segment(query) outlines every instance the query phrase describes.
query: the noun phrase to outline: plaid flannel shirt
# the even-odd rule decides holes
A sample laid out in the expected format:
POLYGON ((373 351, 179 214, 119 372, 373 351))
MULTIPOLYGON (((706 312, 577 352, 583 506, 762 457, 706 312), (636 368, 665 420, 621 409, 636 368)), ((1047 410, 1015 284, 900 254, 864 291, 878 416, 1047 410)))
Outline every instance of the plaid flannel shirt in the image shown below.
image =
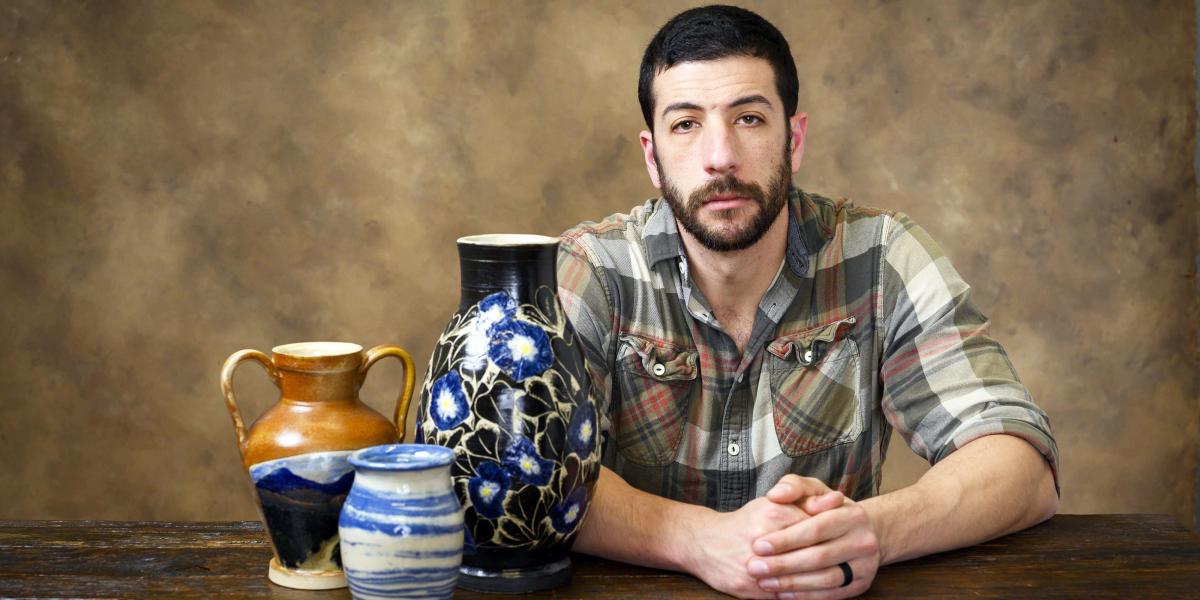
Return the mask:
POLYGON ((770 288, 762 298, 744 354, 722 329, 701 293, 688 278, 688 261, 672 211, 662 199, 650 200, 630 212, 579 225, 561 235, 558 268, 560 298, 583 343, 603 433, 603 463, 635 487, 668 498, 729 511, 766 492, 786 473, 815 477, 857 500, 877 494, 891 430, 897 430, 912 450, 933 464, 977 437, 999 433, 1021 437, 1041 452, 1057 475, 1058 453, 1046 414, 1034 404, 1000 345, 987 335, 987 319, 971 301, 968 287, 927 233, 902 214, 839 202, 791 189, 786 258, 770 288))

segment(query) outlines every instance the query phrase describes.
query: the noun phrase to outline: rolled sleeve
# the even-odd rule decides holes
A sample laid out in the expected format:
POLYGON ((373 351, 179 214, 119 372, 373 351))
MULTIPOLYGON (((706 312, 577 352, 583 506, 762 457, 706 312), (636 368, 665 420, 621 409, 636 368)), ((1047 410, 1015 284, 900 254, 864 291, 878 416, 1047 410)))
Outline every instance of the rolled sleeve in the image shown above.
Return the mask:
POLYGON ((560 242, 557 264, 557 273, 560 301, 568 318, 581 340, 591 384, 591 394, 599 414, 602 437, 605 447, 612 431, 612 379, 609 371, 614 315, 611 298, 603 276, 588 258, 586 251, 578 241, 565 234, 560 242))
POLYGON ((884 328, 881 373, 883 388, 882 410, 891 425, 915 452, 933 465, 971 441, 987 435, 1006 434, 1024 439, 1043 455, 1053 472, 1057 490, 1059 457, 1047 414, 1033 402, 1000 344, 988 335, 988 321, 970 299, 970 289, 929 235, 905 215, 897 214, 886 237, 880 276, 882 321, 884 328))

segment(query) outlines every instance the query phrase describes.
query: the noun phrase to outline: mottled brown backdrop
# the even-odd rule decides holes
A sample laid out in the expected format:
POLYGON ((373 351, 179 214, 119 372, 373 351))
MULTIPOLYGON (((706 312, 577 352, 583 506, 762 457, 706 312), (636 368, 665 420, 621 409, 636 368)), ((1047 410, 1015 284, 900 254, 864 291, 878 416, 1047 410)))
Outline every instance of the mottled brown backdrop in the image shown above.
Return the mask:
MULTIPOLYGON (((678 2, 59 2, 8 0, 0 3, 0 498, 0 518, 237 519, 256 517, 218 385, 220 363, 234 350, 316 338, 404 345, 414 354, 422 377, 431 346, 458 299, 455 239, 468 233, 515 231, 554 234, 579 221, 626 209, 655 193, 641 167, 635 73, 645 44, 659 25, 686 5, 678 2)), ((974 289, 1017 367, 1052 419, 1062 453, 1063 512, 1164 512, 1195 526, 1200 402, 1197 392, 1197 204, 1193 164, 1195 24, 1192 2, 963 2, 752 2, 791 39, 801 75, 801 107, 811 115, 808 148, 797 182, 806 189, 909 212, 939 239, 974 289)), ((261 370, 250 365, 235 378, 246 411, 257 416, 276 396, 261 370)), ((399 366, 381 362, 363 390, 369 404, 389 411, 401 376, 399 366)), ((893 488, 919 477, 923 465, 895 444, 885 484, 893 488)))

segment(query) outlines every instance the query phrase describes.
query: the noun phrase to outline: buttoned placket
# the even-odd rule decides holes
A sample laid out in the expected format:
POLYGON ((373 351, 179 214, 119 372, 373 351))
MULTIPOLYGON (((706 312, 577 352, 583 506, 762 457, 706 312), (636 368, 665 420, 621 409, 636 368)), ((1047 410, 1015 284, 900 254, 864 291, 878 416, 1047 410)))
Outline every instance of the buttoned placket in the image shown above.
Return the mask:
MULTIPOLYGON (((734 373, 701 373, 701 386, 707 381, 716 381, 715 397, 724 398, 720 419, 720 445, 717 449, 717 509, 723 511, 736 510, 752 499, 756 485, 756 466, 752 450, 754 433, 750 429, 758 390, 752 390, 746 375, 757 362, 761 365, 763 351, 799 290, 791 279, 783 274, 787 269, 804 279, 810 266, 808 259, 809 248, 805 242, 801 215, 792 210, 789 214, 788 239, 784 261, 771 286, 760 301, 751 335, 734 373)), ((714 334, 721 337, 721 343, 736 347, 736 343, 720 326, 702 294, 691 286, 687 257, 677 237, 670 252, 674 253, 678 273, 669 273, 684 307, 684 315, 708 335, 714 334)), ((670 220, 664 226, 666 233, 677 235, 672 216, 667 212, 661 218, 670 220)), ((704 343, 713 348, 720 347, 706 340, 692 340, 697 345, 704 343)))
MULTIPOLYGON (((752 432, 750 427, 756 396, 745 376, 761 355, 787 306, 787 300, 795 289, 782 274, 786 266, 786 260, 781 263, 771 286, 760 301, 749 341, 736 370, 732 373, 708 374, 710 379, 715 377, 719 383, 719 397, 724 397, 720 429, 717 509, 721 511, 735 510, 753 499, 755 484, 754 456, 750 450, 752 432)), ((703 295, 695 292, 688 277, 687 257, 682 255, 678 258, 679 268, 678 291, 691 317, 722 337, 722 343, 737 345, 715 318, 703 295)))

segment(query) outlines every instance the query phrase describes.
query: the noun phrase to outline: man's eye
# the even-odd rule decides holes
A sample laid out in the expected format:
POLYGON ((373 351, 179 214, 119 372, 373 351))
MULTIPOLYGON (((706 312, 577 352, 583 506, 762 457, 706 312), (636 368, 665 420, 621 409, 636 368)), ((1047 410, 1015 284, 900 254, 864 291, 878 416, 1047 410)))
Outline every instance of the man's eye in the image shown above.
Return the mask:
POLYGON ((763 119, 755 115, 744 115, 739 117, 738 121, 745 125, 756 125, 762 123, 763 119))
POLYGON ((673 131, 678 132, 684 132, 689 131, 693 129, 698 125, 695 121, 689 120, 685 120, 675 124, 672 129, 673 131))

